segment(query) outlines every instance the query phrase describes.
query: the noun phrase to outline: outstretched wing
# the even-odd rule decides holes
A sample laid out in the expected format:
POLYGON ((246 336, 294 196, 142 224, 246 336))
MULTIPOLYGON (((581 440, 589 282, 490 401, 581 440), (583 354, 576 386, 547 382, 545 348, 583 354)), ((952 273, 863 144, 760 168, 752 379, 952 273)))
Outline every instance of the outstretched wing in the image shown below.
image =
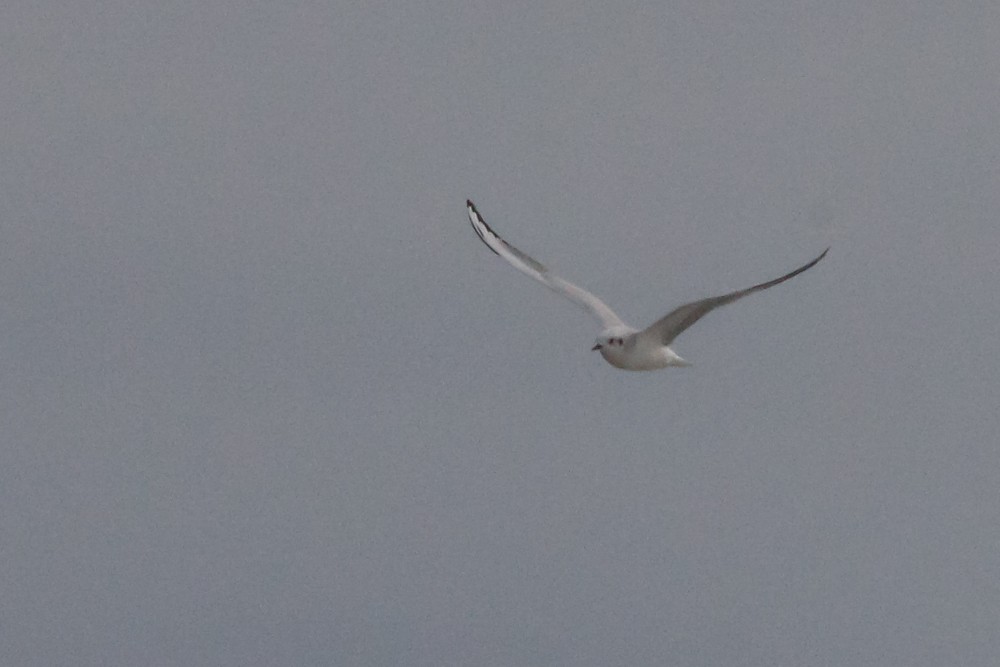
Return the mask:
POLYGON ((468 215, 473 228, 484 243, 495 253, 504 259, 517 269, 588 310, 600 320, 605 328, 624 324, 621 320, 609 307, 593 294, 549 272, 546 267, 502 239, 488 226, 471 201, 467 200, 468 215))
POLYGON ((683 305, 674 310, 638 334, 642 337, 652 337, 659 345, 670 345, 677 336, 714 309, 733 302, 755 292, 769 288, 790 279, 814 266, 827 254, 829 247, 817 257, 803 266, 787 274, 773 280, 721 296, 711 297, 683 305))

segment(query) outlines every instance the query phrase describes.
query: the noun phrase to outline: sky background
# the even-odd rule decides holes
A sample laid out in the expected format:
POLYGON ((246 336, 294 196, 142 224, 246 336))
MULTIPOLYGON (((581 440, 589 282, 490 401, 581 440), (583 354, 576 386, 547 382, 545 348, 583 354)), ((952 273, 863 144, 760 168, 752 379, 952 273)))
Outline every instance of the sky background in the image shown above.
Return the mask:
POLYGON ((335 2, 52 1, 0 7, 0 662, 7 666, 112 665, 604 666, 609 665, 995 665, 1000 649, 1000 276, 1000 5, 990 2, 335 2), (833 246, 823 263, 792 281, 709 315, 675 343, 692 368, 633 374, 614 369, 589 349, 599 328, 587 314, 516 272, 482 246, 465 219, 466 197, 505 238, 606 300, 625 320, 642 327, 681 303, 777 277, 833 246))

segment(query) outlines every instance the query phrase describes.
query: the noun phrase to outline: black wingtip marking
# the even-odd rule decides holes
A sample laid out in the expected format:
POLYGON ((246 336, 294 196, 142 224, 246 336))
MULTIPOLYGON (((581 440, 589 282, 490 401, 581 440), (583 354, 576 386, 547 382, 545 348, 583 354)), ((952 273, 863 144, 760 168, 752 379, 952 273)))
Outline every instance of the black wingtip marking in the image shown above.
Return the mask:
POLYGON ((484 220, 475 207, 471 200, 467 200, 467 206, 469 211, 476 216, 475 222, 470 215, 470 222, 477 234, 490 250, 499 256, 503 257, 499 251, 487 240, 483 231, 484 229, 500 244, 521 262, 539 273, 545 273, 548 271, 546 267, 540 263, 509 244, 492 229, 484 220))
MULTIPOLYGON (((502 243, 503 241, 489 226, 482 217, 471 200, 467 199, 467 209, 473 214, 474 214, 479 223, 492 235, 502 243)), ((474 230, 483 242, 491 251, 500 256, 500 253, 488 243, 481 229, 474 223, 470 220, 474 229, 474 230)))
POLYGON ((488 228, 488 227, 472 201, 468 199, 466 203, 468 209, 471 213, 475 215, 479 222, 488 228))

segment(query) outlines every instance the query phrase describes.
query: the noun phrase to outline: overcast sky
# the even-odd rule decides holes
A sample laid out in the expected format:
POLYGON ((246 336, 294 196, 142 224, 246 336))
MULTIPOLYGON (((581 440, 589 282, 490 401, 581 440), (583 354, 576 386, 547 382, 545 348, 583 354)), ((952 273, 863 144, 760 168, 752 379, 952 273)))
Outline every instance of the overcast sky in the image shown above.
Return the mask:
POLYGON ((7 2, 0 10, 0 659, 10 666, 363 665, 994 666, 1000 651, 1000 7, 996 3, 886 2, 236 2, 7 2), (464 214, 466 197, 507 240, 606 300, 626 321, 642 327, 683 302, 777 277, 833 246, 823 263, 792 281, 709 315, 675 342, 694 367, 646 373, 619 372, 589 350, 600 327, 583 311, 516 272, 479 243, 464 214))

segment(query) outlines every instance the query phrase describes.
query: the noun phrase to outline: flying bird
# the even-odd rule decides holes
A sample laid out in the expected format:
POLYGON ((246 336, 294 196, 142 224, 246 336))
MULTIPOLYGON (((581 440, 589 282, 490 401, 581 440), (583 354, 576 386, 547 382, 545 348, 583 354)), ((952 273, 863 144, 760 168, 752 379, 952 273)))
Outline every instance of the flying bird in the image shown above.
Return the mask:
POLYGON ((675 309, 643 330, 635 329, 624 322, 599 298, 587 291, 553 274, 543 265, 502 239, 484 220, 471 200, 467 200, 467 208, 470 221, 479 238, 495 253, 519 270, 586 309, 600 321, 603 328, 591 351, 599 351, 606 361, 617 368, 637 371, 658 369, 670 366, 687 366, 691 365, 670 349, 671 343, 684 331, 715 308, 731 303, 752 293, 767 289, 785 281, 811 268, 827 255, 828 248, 808 263, 778 278, 744 289, 687 303, 675 309))

